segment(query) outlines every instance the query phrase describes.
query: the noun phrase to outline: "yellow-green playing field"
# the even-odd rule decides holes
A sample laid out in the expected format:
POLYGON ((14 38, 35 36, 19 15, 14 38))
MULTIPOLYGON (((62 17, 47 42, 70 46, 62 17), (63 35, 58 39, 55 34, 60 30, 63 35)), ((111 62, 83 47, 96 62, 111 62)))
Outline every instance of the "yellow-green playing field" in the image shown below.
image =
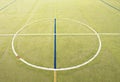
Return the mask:
POLYGON ((119 82, 120 80, 120 0, 1 0, 0 3, 0 82, 119 82), (21 61, 20 62, 21 58, 33 65, 43 67, 48 69, 43 69, 31 66, 21 61), (56 36, 56 51, 57 49, 56 56, 56 69, 54 68, 55 62, 55 34, 56 36), (65 70, 67 68, 71 68, 79 65, 83 66, 76 67, 75 69, 65 70), (55 18, 56 20, 56 35, 54 30, 55 25, 55 18), (92 58, 96 55, 96 56, 93 60, 89 61, 92 58), (87 60, 88 62, 87 64, 83 65, 87 60), (63 69, 62 71, 59 69, 63 69))

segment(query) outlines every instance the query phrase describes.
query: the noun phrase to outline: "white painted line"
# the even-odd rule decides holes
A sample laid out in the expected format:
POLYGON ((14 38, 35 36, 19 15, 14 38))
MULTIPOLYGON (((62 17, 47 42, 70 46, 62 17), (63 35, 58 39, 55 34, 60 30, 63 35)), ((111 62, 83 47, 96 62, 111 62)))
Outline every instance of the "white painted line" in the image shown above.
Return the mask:
POLYGON ((2 37, 7 36, 5 37, 9 36, 13 36, 15 34, 0 34, 1 37, 4 36, 2 37))
POLYGON ((8 7, 16 1, 17 0, 12 0, 10 1, 2 7, 0 8, 0 12, 1 11, 8 7))
MULTIPOLYGON (((59 33, 55 35, 59 36, 86 36, 97 35, 94 33, 59 33)), ((36 33, 32 34, 17 34, 17 36, 51 36, 55 34, 49 33, 42 33, 36 34, 38 33, 34 34, 36 33)), ((98 33, 99 35, 104 36, 120 36, 120 33, 98 33)), ((0 34, 0 36, 7 36, 5 37, 10 36, 14 36, 16 34, 0 34)))
POLYGON ((119 37, 120 33, 97 33, 100 35, 110 35, 114 36, 118 35, 119 37))
MULTIPOLYGON (((61 71, 70 70, 74 69, 79 68, 89 63, 95 59, 99 54, 99 53, 101 50, 102 45, 100 35, 91 27, 86 24, 76 20, 65 18, 63 19, 66 20, 70 20, 77 23, 81 24, 87 27, 89 27, 87 28, 94 32, 98 40, 99 44, 98 50, 97 51, 94 56, 85 62, 81 64, 75 66, 64 68, 57 68, 57 69, 45 67, 39 66, 32 64, 27 61, 23 60, 25 59, 20 58, 21 61, 27 65, 32 67, 35 68, 44 70, 53 71, 61 71)), ((19 55, 16 51, 14 45, 14 43, 15 39, 19 33, 20 32, 28 25, 30 24, 28 24, 24 26, 16 32, 17 33, 13 36, 12 43, 12 50, 15 56, 19 56, 19 55)), ((38 21, 40 21, 39 19, 38 21)), ((42 19, 41 18, 41 20, 42 20, 42 19)), ((33 21, 33 23, 34 23, 34 22, 33 21)))

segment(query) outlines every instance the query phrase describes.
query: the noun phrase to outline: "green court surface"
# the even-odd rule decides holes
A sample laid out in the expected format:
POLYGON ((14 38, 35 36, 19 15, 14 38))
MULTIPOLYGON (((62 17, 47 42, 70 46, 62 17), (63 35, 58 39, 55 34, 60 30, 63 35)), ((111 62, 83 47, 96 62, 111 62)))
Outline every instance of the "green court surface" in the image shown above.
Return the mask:
POLYGON ((120 0, 2 0, 0 3, 0 82, 119 82, 120 80, 120 22, 119 24, 120 18, 120 0), (56 27, 56 33, 54 32, 56 27), (56 53, 55 51, 56 48, 56 53), (56 69, 55 67, 56 64, 56 69))

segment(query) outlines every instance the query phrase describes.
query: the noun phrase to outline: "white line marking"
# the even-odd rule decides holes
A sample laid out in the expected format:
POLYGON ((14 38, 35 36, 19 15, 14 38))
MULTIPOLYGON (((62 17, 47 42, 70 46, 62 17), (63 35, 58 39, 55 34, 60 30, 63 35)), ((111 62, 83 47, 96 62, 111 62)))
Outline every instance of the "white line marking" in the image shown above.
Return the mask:
MULTIPOLYGON (((86 36, 97 35, 94 33, 58 33, 55 35, 62 36, 86 36)), ((17 34, 17 36, 53 36, 55 34, 49 33, 42 33, 36 34, 38 33, 34 34, 36 33, 33 34, 33 33, 29 34, 17 34)), ((120 36, 120 33, 98 33, 99 35, 104 36, 120 36)), ((16 34, 0 34, 0 36, 7 36, 5 37, 10 36, 14 36, 16 34)))
POLYGON ((10 6, 10 5, 16 1, 17 0, 12 0, 7 3, 7 4, 0 8, 0 12, 1 11, 6 8, 10 6))
MULTIPOLYGON (((44 70, 53 71, 62 71, 75 69, 83 66, 89 63, 95 59, 99 54, 99 53, 101 50, 102 46, 101 39, 98 33, 91 27, 86 24, 76 20, 72 20, 67 18, 64 18, 64 20, 70 20, 77 23, 84 25, 90 29, 90 30, 94 32, 97 38, 98 38, 99 46, 97 50, 97 51, 94 56, 85 62, 81 64, 75 66, 64 68, 59 68, 57 69, 45 67, 39 66, 32 64, 27 61, 23 60, 25 59, 20 58, 19 60, 20 60, 27 65, 32 67, 35 68, 44 70)), ((26 27, 26 25, 24 26, 16 32, 17 33, 13 36, 12 43, 12 50, 15 56, 19 56, 19 55, 16 51, 14 45, 14 41, 17 36, 19 33, 20 32, 26 27)), ((40 21, 40 20, 39 19, 39 21, 40 21)), ((34 23, 34 22, 33 21, 33 23, 34 23)))
POLYGON ((21 32, 26 26, 30 21, 32 19, 34 11, 36 10, 37 7, 38 9, 38 4, 32 11, 30 14, 30 16, 22 27, 13 35, 11 47, 12 47, 12 50, 16 57, 17 56, 18 56, 14 47, 14 41, 17 35, 17 33, 18 35, 20 31, 21 32))

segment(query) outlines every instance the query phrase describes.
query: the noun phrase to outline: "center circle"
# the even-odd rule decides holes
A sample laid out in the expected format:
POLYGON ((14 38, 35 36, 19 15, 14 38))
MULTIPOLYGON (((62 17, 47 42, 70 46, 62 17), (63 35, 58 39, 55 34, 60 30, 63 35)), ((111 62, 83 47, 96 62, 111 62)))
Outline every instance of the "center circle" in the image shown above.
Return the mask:
POLYGON ((99 35, 93 28, 86 24, 82 22, 75 20, 67 18, 61 18, 59 19, 70 21, 75 22, 84 26, 91 30, 93 33, 94 31, 94 33, 98 40, 99 44, 97 51, 94 55, 93 57, 86 61, 84 63, 69 67, 61 68, 57 68, 57 69, 45 67, 32 64, 20 57, 19 56, 19 55, 16 51, 15 46, 14 48, 14 43, 17 36, 23 29, 29 25, 30 25, 37 22, 43 21, 47 19, 48 20, 51 20, 49 19, 46 18, 46 19, 40 19, 31 23, 25 25, 15 33, 12 39, 12 50, 15 56, 21 61, 27 65, 35 68, 44 70, 57 71, 62 71, 75 69, 83 66, 89 63, 95 59, 98 55, 101 49, 102 45, 101 44, 101 40, 99 35))

